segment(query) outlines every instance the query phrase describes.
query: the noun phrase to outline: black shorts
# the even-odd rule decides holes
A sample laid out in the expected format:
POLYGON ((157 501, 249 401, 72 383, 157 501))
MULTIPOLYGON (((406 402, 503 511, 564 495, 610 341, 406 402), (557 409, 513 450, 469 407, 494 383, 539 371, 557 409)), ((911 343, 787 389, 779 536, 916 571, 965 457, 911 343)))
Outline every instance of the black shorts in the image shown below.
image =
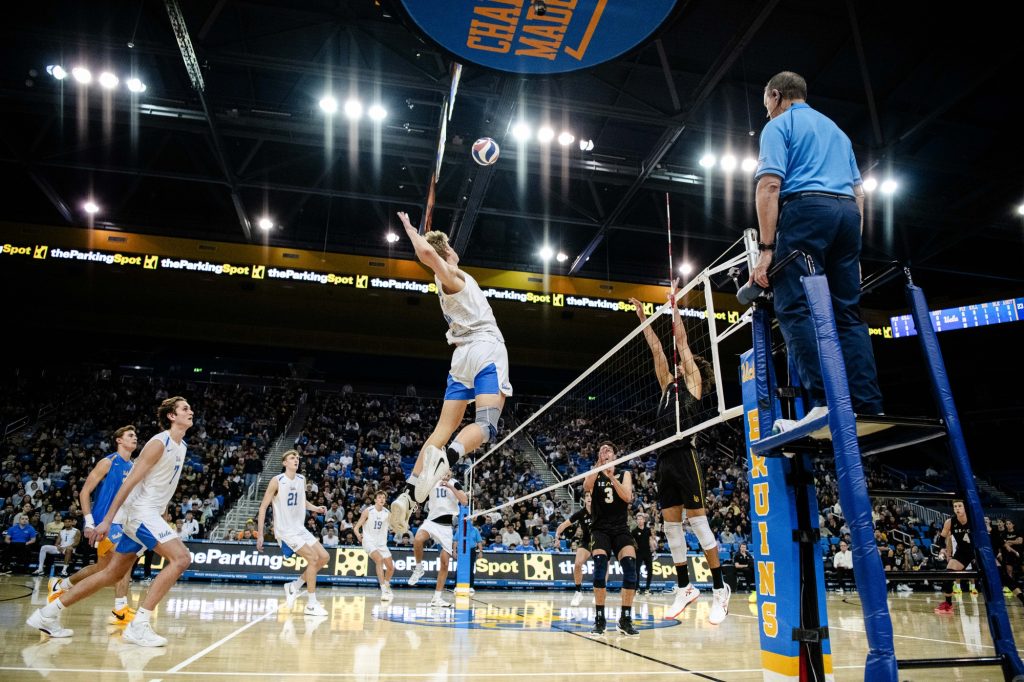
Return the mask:
POLYGON ((590 548, 592 553, 598 550, 602 550, 611 557, 618 557, 620 551, 626 547, 635 547, 634 541, 627 527, 620 528, 622 529, 604 530, 592 528, 591 532, 592 540, 590 548))
POLYGON ((669 449, 659 454, 657 461, 656 480, 660 505, 662 509, 679 506, 692 510, 705 508, 705 494, 703 477, 700 469, 695 450, 690 447, 669 449))
POLYGON ((952 558, 954 560, 962 564, 965 568, 971 565, 975 560, 975 552, 972 545, 965 545, 967 544, 958 546, 952 558))

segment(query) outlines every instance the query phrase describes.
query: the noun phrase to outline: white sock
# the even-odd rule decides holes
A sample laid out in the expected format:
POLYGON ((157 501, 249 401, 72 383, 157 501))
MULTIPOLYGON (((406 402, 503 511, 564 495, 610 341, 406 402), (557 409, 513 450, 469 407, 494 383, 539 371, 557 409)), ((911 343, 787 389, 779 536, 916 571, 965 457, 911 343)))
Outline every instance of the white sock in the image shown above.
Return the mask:
POLYGON ((306 581, 302 578, 298 578, 300 579, 295 580, 290 583, 293 586, 297 589, 299 589, 304 586, 305 582, 306 581))
POLYGON ((60 599, 56 599, 45 606, 40 610, 43 616, 48 617, 53 617, 58 616, 65 607, 60 599))
POLYGON ((435 600, 440 600, 442 596, 442 592, 440 591, 435 590, 434 597, 435 600))
POLYGON ((318 601, 315 592, 308 592, 308 605, 314 605, 318 604, 318 601))
POLYGON ((465 455, 465 448, 463 444, 455 439, 449 446, 452 449, 458 454, 459 458, 465 455))
POLYGON ((128 603, 127 597, 115 597, 115 610, 120 610, 126 607, 128 603))
POLYGON ((137 612, 133 621, 133 625, 139 626, 149 623, 152 611, 148 609, 143 608, 139 608, 137 612))

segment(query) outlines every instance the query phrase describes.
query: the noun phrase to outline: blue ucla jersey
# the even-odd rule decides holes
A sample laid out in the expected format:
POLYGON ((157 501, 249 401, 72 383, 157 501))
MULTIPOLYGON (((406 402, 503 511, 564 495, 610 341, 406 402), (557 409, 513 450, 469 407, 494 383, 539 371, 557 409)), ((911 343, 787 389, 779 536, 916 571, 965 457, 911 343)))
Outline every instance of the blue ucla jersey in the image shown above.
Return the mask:
POLYGON ((132 467, 132 463, 130 459, 126 461, 116 452, 106 456, 111 464, 109 471, 94 494, 92 510, 92 515, 98 522, 104 518, 113 500, 130 471, 132 467))

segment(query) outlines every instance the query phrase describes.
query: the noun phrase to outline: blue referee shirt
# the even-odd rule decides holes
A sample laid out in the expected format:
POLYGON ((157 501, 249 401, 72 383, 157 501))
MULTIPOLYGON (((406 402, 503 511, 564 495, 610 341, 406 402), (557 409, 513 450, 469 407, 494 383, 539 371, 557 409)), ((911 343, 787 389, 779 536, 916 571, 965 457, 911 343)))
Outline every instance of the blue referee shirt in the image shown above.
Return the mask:
POLYGON ((19 524, 14 524, 5 534, 9 536, 12 543, 26 543, 36 537, 37 533, 34 527, 28 524, 23 527, 19 524))
POLYGON ((769 122, 762 131, 756 180, 767 174, 779 176, 782 180, 780 196, 784 197, 795 192, 815 191, 854 196, 853 187, 862 182, 850 140, 832 120, 803 103, 795 103, 784 113, 769 122))
MULTIPOLYGON (((471 549, 482 542, 482 537, 478 529, 474 526, 472 522, 468 522, 467 538, 468 544, 471 549)), ((457 531, 455 535, 457 541, 461 541, 461 524, 457 524, 457 531)))

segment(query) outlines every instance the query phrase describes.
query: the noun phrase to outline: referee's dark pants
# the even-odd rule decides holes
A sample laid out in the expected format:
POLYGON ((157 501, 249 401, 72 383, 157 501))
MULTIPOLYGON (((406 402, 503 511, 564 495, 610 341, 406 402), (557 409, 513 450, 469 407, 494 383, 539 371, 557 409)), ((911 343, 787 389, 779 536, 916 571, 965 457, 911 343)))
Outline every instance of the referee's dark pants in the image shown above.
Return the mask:
POLYGON ((653 573, 653 554, 649 552, 645 554, 637 551, 637 584, 639 584, 641 575, 641 566, 646 567, 646 574, 645 591, 649 591, 650 589, 653 573))
MULTIPOLYGON (((794 250, 802 251, 813 258, 816 274, 826 275, 831 295, 836 326, 845 364, 854 411, 863 414, 879 414, 883 408, 876 367, 867 327, 860 318, 860 276, 859 261, 861 249, 860 215, 853 197, 821 196, 812 194, 795 199, 784 199, 778 226, 774 262, 779 262, 794 250)), ((806 263, 802 258, 789 265, 776 275, 773 281, 776 315, 789 352, 797 367, 802 385, 808 392, 812 406, 826 405, 814 327, 800 277, 808 274, 806 263)))

